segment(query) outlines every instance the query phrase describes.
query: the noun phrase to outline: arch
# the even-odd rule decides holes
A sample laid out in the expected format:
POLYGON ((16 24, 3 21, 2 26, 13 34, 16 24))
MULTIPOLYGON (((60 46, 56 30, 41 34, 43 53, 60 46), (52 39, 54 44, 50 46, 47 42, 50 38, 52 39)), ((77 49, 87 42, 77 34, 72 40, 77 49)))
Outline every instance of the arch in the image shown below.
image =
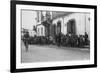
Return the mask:
POLYGON ((76 34, 76 23, 75 19, 70 19, 67 23, 67 33, 76 34))
POLYGON ((57 34, 61 33, 61 22, 60 19, 57 23, 57 34))

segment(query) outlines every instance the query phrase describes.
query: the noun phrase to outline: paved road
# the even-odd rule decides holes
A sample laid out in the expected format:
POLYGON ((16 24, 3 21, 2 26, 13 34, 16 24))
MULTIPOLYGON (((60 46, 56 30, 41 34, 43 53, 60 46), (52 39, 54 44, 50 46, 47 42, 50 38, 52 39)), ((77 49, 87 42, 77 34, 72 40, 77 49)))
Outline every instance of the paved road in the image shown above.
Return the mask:
POLYGON ((90 53, 89 48, 78 48, 64 47, 59 47, 51 45, 44 45, 46 46, 40 45, 29 45, 29 51, 27 52, 25 51, 25 47, 23 43, 22 45, 21 58, 21 62, 24 63, 36 62, 40 62, 55 61, 62 61, 66 60, 64 61, 71 60, 89 60, 90 58, 90 53))

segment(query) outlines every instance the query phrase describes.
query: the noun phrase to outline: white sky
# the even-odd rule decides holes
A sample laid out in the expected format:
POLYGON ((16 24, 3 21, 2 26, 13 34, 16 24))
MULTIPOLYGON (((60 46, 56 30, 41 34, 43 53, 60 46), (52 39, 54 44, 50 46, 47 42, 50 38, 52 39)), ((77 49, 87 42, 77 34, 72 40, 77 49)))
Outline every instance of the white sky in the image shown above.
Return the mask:
POLYGON ((33 29, 33 25, 36 25, 36 19, 37 15, 36 11, 32 10, 34 11, 30 10, 22 10, 22 28, 28 29, 31 30, 33 29))

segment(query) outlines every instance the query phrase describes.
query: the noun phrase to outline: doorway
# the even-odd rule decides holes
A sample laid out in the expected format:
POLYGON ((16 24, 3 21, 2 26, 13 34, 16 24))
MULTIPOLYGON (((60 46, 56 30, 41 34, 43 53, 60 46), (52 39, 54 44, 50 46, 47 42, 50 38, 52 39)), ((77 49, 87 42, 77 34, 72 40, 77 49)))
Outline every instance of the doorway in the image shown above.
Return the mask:
POLYGON ((68 21, 67 26, 67 33, 76 34, 76 29, 75 24, 76 26, 75 19, 72 19, 68 21))
POLYGON ((61 33, 61 21, 58 21, 57 24, 57 34, 61 33))

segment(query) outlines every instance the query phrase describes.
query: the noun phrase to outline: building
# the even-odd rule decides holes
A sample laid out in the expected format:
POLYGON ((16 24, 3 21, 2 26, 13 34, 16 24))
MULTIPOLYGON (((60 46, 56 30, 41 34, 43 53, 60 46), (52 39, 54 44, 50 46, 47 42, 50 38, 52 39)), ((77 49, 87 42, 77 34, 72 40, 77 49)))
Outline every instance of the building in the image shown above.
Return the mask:
POLYGON ((34 37, 36 34, 37 33, 33 30, 32 30, 21 28, 21 37, 23 37, 26 32, 29 32, 29 36, 32 37, 34 37))
POLYGON ((37 36, 45 36, 45 26, 41 24, 40 24, 36 26, 37 28, 37 36))
POLYGON ((44 10, 45 14, 43 14, 43 11, 39 11, 37 15, 39 15, 38 17, 38 21, 39 21, 37 25, 37 35, 40 36, 50 36, 54 37, 56 35, 61 32, 61 33, 65 35, 69 33, 75 34, 78 35, 84 35, 86 31, 89 37, 90 40, 90 14, 88 13, 72 12, 51 12, 45 11, 44 10))
POLYGON ((90 14, 88 13, 80 13, 76 12, 78 13, 69 13, 63 16, 64 15, 60 16, 58 14, 58 17, 54 18, 52 22, 52 24, 56 26, 57 29, 55 31, 56 35, 59 31, 60 32, 65 35, 68 33, 72 33, 78 35, 84 35, 86 31, 89 37, 90 40, 90 14))
POLYGON ((36 24, 37 32, 37 36, 50 36, 50 25, 52 25, 51 18, 51 12, 47 11, 37 11, 37 26, 36 24))

